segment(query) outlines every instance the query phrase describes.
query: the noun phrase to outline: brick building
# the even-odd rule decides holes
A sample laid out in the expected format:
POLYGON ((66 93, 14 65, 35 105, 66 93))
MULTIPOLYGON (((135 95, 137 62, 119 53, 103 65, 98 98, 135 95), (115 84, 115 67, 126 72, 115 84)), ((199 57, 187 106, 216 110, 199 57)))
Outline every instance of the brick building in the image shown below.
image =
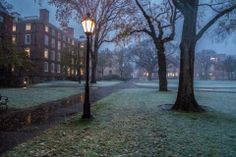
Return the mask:
POLYGON ((9 56, 9 54, 10 50, 6 47, 11 44, 11 30, 13 23, 13 18, 8 12, 4 6, 0 3, 0 86, 7 86, 5 85, 9 84, 9 80, 12 76, 12 73, 11 68, 12 70, 12 65, 7 63, 7 56, 9 56))
POLYGON ((34 70, 29 72, 24 76, 24 80, 29 81, 33 83, 49 80, 72 78, 74 78, 79 75, 81 70, 78 68, 82 68, 84 63, 83 47, 79 46, 82 44, 74 36, 74 29, 70 27, 60 29, 49 22, 49 11, 45 9, 41 9, 40 12, 39 17, 37 16, 27 17, 21 18, 18 13, 11 13, 15 18, 12 28, 12 42, 16 44, 20 52, 26 53, 27 56, 32 60, 35 65, 34 70), (70 46, 71 53, 78 58, 77 62, 75 62, 74 58, 71 58, 71 63, 69 67, 65 70, 62 66, 62 52, 70 46))

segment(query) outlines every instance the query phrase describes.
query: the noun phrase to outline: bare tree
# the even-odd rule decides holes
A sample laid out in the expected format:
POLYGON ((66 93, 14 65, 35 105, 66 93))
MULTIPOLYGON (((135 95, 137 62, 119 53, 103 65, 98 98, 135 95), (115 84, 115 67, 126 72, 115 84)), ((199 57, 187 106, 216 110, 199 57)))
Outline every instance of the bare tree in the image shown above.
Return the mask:
POLYGON ((178 14, 173 4, 172 4, 170 0, 163 0, 161 4, 153 3, 150 1, 146 1, 141 3, 139 0, 135 0, 134 2, 138 9, 137 13, 134 15, 129 18, 131 18, 133 22, 126 24, 124 34, 128 35, 136 33, 144 33, 148 35, 152 39, 155 46, 158 60, 158 64, 159 70, 158 69, 159 81, 159 90, 162 91, 166 91, 168 90, 167 85, 167 67, 165 51, 165 44, 173 40, 175 36, 175 23, 179 16, 176 14, 178 14))
POLYGON ((96 27, 93 35, 92 42, 92 49, 91 58, 92 68, 91 81, 92 83, 96 83, 96 76, 98 56, 98 51, 102 44, 107 41, 111 41, 110 34, 108 34, 115 30, 114 29, 114 24, 118 21, 123 17, 123 15, 127 13, 128 9, 126 9, 129 5, 129 0, 75 0, 71 1, 57 0, 48 0, 50 4, 52 4, 57 7, 57 15, 56 13, 57 18, 62 24, 63 25, 67 25, 67 24, 72 17, 74 17, 78 22, 80 24, 82 18, 86 16, 88 12, 89 12, 96 22, 96 27))
POLYGON ((131 74, 133 70, 132 65, 130 63, 127 52, 128 52, 128 50, 123 48, 124 49, 116 50, 115 49, 114 55, 114 59, 117 64, 119 72, 120 72, 120 79, 122 80, 131 78, 131 74))
POLYGON ((152 41, 148 40, 146 40, 136 44, 129 48, 129 59, 130 61, 135 63, 137 66, 142 68, 146 70, 148 74, 148 80, 152 80, 152 75, 154 70, 157 65, 157 56, 154 45, 153 46, 152 41))
POLYGON ((212 64, 213 66, 213 62, 211 61, 211 57, 216 54, 216 52, 212 50, 204 50, 196 54, 196 63, 195 65, 199 71, 200 79, 208 80, 209 78, 207 77, 209 77, 208 73, 211 66, 212 64))
POLYGON ((227 57, 223 62, 223 66, 225 70, 228 74, 228 80, 233 80, 234 76, 234 72, 236 69, 236 59, 232 56, 227 56, 227 57))
POLYGON ((194 91, 193 83, 194 75, 194 69, 195 49, 197 42, 209 28, 213 25, 222 17, 228 14, 233 11, 236 7, 236 1, 227 1, 213 0, 208 3, 204 4, 200 4, 198 0, 193 0, 189 1, 183 0, 172 0, 175 6, 180 10, 184 17, 182 37, 180 46, 181 52, 181 56, 179 85, 177 98, 175 104, 171 109, 179 111, 196 112, 200 112, 205 110, 201 107, 199 105, 195 98, 194 91), (203 7, 201 6, 206 6, 215 12, 214 16, 204 24, 203 23, 201 28, 197 28, 198 24, 197 23, 198 19, 199 7, 203 7))

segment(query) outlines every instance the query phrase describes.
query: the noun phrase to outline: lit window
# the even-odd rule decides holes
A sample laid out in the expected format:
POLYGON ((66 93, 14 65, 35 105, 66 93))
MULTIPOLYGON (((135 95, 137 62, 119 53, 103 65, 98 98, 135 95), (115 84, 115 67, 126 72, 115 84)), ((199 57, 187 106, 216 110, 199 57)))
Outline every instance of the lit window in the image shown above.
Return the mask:
POLYGON ((73 39, 72 41, 72 45, 75 45, 75 43, 73 39))
POLYGON ((55 41, 54 37, 51 41, 51 47, 54 48, 55 48, 55 41))
POLYGON ((12 30, 14 32, 16 32, 16 25, 13 25, 12 30))
POLYGON ((60 62, 61 60, 61 54, 59 53, 57 53, 57 61, 60 62))
POLYGON ((74 69, 72 69, 71 72, 72 75, 74 75, 74 69))
POLYGON ((46 34, 44 37, 44 45, 48 46, 49 44, 49 38, 46 34))
POLYGON ((30 48, 25 48, 24 50, 26 54, 27 57, 30 57, 31 53, 30 48))
POLYGON ((29 22, 27 25, 26 23, 25 29, 26 31, 30 31, 31 29, 31 24, 29 22))
POLYGON ((14 34, 12 37, 12 43, 15 44, 16 42, 16 36, 14 34))
POLYGON ((80 48, 84 48, 85 47, 83 42, 82 44, 81 42, 80 47, 80 48))
POLYGON ((47 59, 48 59, 48 49, 45 49, 44 52, 44 58, 47 59))
POLYGON ((54 61, 55 61, 55 51, 51 51, 51 60, 54 61))
POLYGON ((59 64, 57 64, 57 73, 61 73, 61 65, 59 64))
POLYGON ((45 32, 49 32, 49 27, 47 26, 45 26, 45 32))
POLYGON ((51 63, 51 73, 54 73, 55 71, 55 64, 53 63, 51 63))
POLYGON ((30 45, 31 43, 31 34, 26 34, 25 37, 25 43, 26 45, 30 45))
POLYGON ((48 72, 48 62, 44 62, 44 72, 48 72))
POLYGON ((61 43, 62 42, 58 41, 58 46, 57 44, 58 50, 61 50, 61 43))

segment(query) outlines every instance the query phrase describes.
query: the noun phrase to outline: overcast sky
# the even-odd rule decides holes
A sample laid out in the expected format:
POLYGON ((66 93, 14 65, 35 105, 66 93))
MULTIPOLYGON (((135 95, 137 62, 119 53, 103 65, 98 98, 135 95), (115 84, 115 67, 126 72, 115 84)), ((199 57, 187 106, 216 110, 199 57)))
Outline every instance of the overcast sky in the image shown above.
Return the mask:
MULTIPOLYGON (((59 26, 59 24, 57 21, 55 16, 56 8, 45 3, 42 4, 42 6, 37 5, 39 4, 34 3, 34 0, 6 0, 15 7, 13 9, 12 11, 15 11, 19 13, 24 17, 25 16, 34 16, 34 15, 38 16, 39 14, 39 9, 41 8, 45 8, 49 10, 50 12, 50 23, 55 24, 53 25, 59 26)), ((208 37, 206 34, 201 40, 199 40, 197 47, 197 51, 199 51, 203 49, 210 49, 214 50, 218 53, 224 53, 236 55, 236 33, 232 33, 228 38, 228 39, 219 43, 216 43, 212 41, 213 40, 211 39, 215 37, 208 37)), ((80 35, 83 35, 81 28, 78 23, 71 22, 69 25, 75 28, 75 34, 76 38, 79 38, 80 35)), ((179 32, 176 33, 180 33, 180 30, 179 32)), ((103 48, 105 46, 104 44, 103 48)))

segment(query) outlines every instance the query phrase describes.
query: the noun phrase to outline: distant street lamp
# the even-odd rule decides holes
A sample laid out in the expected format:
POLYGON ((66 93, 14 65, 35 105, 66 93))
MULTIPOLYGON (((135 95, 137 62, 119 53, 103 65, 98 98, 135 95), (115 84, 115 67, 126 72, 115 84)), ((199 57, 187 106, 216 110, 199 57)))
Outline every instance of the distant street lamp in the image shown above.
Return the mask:
POLYGON ((89 55, 90 49, 90 36, 93 34, 95 26, 95 21, 91 18, 89 12, 86 17, 82 20, 82 24, 85 35, 86 33, 87 39, 87 46, 86 63, 86 78, 85 91, 85 95, 83 108, 83 112, 82 119, 89 119, 93 116, 91 116, 90 107, 90 100, 89 95, 90 97, 89 86, 89 64, 90 58, 89 60, 90 53, 89 55))

